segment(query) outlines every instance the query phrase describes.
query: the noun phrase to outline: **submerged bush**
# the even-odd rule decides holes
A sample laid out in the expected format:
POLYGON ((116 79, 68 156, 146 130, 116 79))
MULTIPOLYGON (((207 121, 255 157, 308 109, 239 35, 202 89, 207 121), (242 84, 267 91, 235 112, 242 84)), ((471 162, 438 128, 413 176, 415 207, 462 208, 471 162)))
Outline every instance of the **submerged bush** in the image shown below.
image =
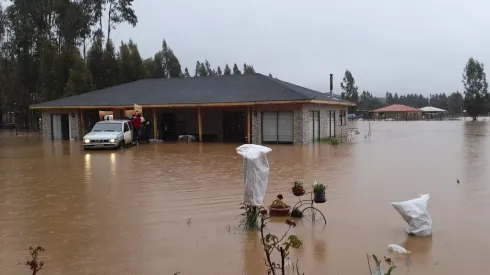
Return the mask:
POLYGON ((332 145, 339 145, 340 143, 340 139, 335 137, 328 137, 330 138, 326 138, 319 140, 323 143, 326 143, 332 145))
POLYGON ((259 220, 260 212, 263 208, 259 206, 252 206, 243 204, 241 208, 245 212, 241 214, 242 218, 240 221, 238 228, 243 230, 246 231, 255 229, 259 229, 259 220))

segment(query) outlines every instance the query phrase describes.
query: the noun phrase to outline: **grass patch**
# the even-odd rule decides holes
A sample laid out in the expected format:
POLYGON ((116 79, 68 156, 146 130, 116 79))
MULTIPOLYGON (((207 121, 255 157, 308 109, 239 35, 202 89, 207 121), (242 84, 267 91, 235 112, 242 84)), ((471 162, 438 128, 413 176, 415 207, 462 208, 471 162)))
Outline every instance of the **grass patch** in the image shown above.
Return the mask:
POLYGON ((327 137, 329 138, 320 139, 321 144, 322 143, 326 143, 332 145, 339 145, 340 143, 340 139, 336 137, 327 137))

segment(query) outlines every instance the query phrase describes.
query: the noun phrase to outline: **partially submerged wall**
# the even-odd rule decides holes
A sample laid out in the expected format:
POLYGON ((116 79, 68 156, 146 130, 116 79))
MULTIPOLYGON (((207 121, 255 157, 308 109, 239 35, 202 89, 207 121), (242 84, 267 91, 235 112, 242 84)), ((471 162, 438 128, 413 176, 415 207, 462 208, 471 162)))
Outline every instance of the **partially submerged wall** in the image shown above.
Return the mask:
POLYGON ((322 139, 335 136, 346 135, 347 129, 345 128, 347 124, 347 107, 331 105, 311 104, 304 104, 300 105, 274 105, 254 106, 252 109, 252 143, 257 144, 262 144, 262 120, 261 116, 264 111, 293 111, 293 144, 308 144, 313 142, 313 134, 310 130, 309 125, 313 122, 310 115, 311 111, 320 111, 320 138, 322 139), (335 131, 332 125, 332 130, 330 131, 331 124, 335 121, 335 131), (341 124, 341 109, 343 112, 342 126, 341 124), (330 122, 330 114, 332 114, 332 122, 330 122))

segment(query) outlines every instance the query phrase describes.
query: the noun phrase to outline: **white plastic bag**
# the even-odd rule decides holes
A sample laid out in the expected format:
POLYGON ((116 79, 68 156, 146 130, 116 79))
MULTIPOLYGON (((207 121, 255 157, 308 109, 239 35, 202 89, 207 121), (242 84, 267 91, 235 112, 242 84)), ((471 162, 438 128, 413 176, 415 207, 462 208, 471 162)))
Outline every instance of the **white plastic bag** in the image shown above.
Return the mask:
POLYGON ((264 146, 252 144, 244 144, 236 149, 238 154, 244 158, 244 204, 252 206, 259 206, 263 205, 264 198, 268 182, 269 170, 269 166, 266 155, 271 149, 264 146))
POLYGON ((391 244, 389 245, 388 246, 388 251, 400 254, 408 254, 411 252, 409 251, 408 251, 404 248, 401 246, 395 244, 391 244))
POLYGON ((410 200, 403 202, 398 202, 392 203, 393 207, 399 212, 403 219, 407 222, 408 226, 406 229, 407 234, 412 234, 416 236, 430 236, 432 233, 432 221, 430 216, 427 210, 428 202, 430 195, 428 194, 424 194, 415 199, 410 200))

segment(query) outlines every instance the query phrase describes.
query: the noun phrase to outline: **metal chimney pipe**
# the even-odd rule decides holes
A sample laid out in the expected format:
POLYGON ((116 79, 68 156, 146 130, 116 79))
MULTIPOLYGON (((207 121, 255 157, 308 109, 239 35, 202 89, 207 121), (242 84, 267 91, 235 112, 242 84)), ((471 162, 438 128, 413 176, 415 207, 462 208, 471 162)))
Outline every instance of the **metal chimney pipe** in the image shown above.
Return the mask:
POLYGON ((330 97, 333 97, 333 74, 330 74, 330 97))

